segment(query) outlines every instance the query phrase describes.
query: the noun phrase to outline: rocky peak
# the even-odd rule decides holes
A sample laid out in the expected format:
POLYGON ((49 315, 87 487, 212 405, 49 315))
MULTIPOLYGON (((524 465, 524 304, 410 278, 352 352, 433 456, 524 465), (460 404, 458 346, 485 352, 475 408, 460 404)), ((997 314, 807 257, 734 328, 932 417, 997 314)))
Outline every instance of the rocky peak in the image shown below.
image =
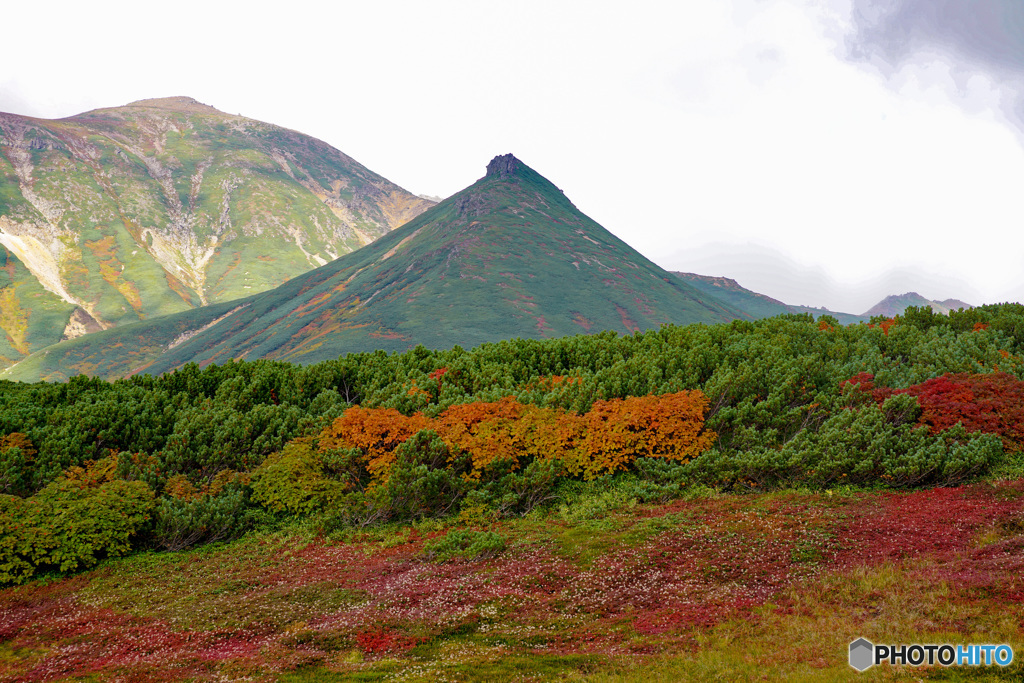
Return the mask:
POLYGON ((494 177, 500 179, 504 179, 514 175, 522 163, 510 153, 505 155, 499 155, 492 159, 487 166, 485 177, 494 177))
POLYGON ((191 97, 183 96, 175 96, 173 97, 145 99, 129 103, 127 107, 141 107, 162 109, 185 112, 189 112, 222 113, 213 107, 200 102, 191 97))

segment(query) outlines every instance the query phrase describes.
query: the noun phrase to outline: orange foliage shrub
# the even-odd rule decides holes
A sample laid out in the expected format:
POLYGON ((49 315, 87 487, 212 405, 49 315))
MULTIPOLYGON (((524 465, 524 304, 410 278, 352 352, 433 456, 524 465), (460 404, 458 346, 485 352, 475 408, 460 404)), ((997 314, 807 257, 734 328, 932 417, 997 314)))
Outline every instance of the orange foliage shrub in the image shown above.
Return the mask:
POLYGON ((893 318, 888 318, 890 319, 883 320, 878 324, 868 324, 868 328, 873 328, 880 327, 885 335, 888 335, 889 329, 898 322, 893 318))
POLYGON ((516 425, 515 435, 516 441, 526 456, 541 459, 560 459, 569 466, 579 461, 583 454, 583 447, 586 437, 586 417, 559 409, 549 409, 531 405, 525 407, 522 415, 516 425))
POLYGON ((513 435, 516 422, 523 412, 523 406, 514 397, 506 397, 496 402, 484 403, 477 402, 451 406, 440 415, 437 422, 436 431, 453 452, 464 451, 471 454, 475 474, 479 474, 487 465, 496 460, 507 459, 517 462, 519 453, 514 442, 513 435))
POLYGON ((704 428, 704 417, 710 402, 701 391, 684 391, 674 394, 596 401, 588 414, 580 415, 562 410, 521 404, 512 396, 495 402, 462 404, 449 407, 435 421, 418 413, 408 418, 394 409, 367 409, 356 406, 349 409, 320 435, 321 449, 344 447, 361 449, 366 455, 367 469, 376 480, 386 479, 394 462, 394 449, 422 429, 433 429, 454 453, 468 453, 472 460, 472 476, 478 476, 489 465, 500 460, 509 460, 516 469, 522 459, 558 459, 564 462, 568 471, 588 478, 625 468, 638 457, 657 457, 687 461, 710 447, 717 434, 704 428))
POLYGON ((620 400, 596 401, 587 416, 587 432, 585 444, 585 463, 582 469, 585 477, 590 478, 605 471, 609 472, 624 468, 637 457, 656 457, 687 461, 710 447, 716 435, 712 430, 703 431, 705 414, 710 402, 701 391, 684 391, 660 396, 633 397, 620 400))
POLYGON ((27 460, 36 455, 37 451, 34 445, 31 441, 25 434, 18 432, 13 432, 0 438, 0 451, 4 451, 10 448, 19 448, 27 460))
POLYGON ((419 413, 412 416, 405 416, 396 410, 388 408, 373 409, 352 406, 320 434, 320 450, 336 448, 359 448, 365 453, 367 469, 375 479, 386 478, 394 461, 394 450, 407 439, 421 430, 433 428, 433 421, 419 413))

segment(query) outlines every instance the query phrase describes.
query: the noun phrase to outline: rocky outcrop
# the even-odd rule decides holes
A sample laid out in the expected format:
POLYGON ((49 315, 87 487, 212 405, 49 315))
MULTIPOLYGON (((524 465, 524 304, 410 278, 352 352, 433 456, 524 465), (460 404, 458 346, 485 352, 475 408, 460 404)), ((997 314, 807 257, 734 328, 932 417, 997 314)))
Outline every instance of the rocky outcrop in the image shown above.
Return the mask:
POLYGON ((485 177, 491 178, 506 179, 515 175, 516 171, 520 168, 521 163, 513 154, 507 154, 494 157, 487 165, 485 177))

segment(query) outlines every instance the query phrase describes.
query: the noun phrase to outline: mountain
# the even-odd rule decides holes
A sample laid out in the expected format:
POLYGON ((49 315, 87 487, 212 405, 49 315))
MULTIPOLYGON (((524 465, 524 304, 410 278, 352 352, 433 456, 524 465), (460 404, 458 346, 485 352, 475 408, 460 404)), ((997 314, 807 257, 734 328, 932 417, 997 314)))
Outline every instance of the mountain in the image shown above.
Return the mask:
POLYGON ((790 305, 743 287, 734 280, 726 277, 716 277, 680 272, 672 273, 683 279, 702 292, 723 301, 745 313, 747 318, 753 320, 785 314, 809 313, 816 318, 825 315, 834 317, 843 325, 861 322, 865 318, 856 315, 832 311, 824 308, 790 305))
POLYGON ((754 320, 773 316, 785 313, 795 313, 794 309, 778 300, 742 287, 735 280, 725 277, 716 277, 673 271, 673 275, 679 277, 698 290, 708 295, 723 301, 745 313, 744 317, 754 320))
POLYGON ((879 315, 893 317, 902 314, 905 309, 910 306, 924 307, 931 306, 932 310, 937 313, 947 314, 953 310, 972 308, 972 305, 956 299, 949 299, 942 301, 930 300, 915 292, 908 292, 903 294, 888 296, 863 314, 864 319, 879 315))
POLYGON ((854 324, 867 321, 866 316, 833 311, 823 307, 820 308, 807 306, 791 305, 790 308, 797 313, 809 313, 815 318, 825 315, 836 318, 840 325, 845 325, 854 324))
POLYGON ((225 113, 184 96, 140 101, 121 107, 96 110, 57 121, 0 113, 0 266, 7 274, 0 273, 0 367, 44 346, 101 329, 238 298, 269 289, 379 238, 433 205, 384 179, 326 143, 285 128, 225 113))
POLYGON ((658 327, 662 323, 722 322, 746 316, 738 309, 703 293, 657 266, 583 214, 556 187, 512 155, 492 159, 482 179, 366 247, 237 304, 230 315, 194 312, 192 325, 203 330, 169 349, 138 352, 156 339, 168 340, 183 335, 180 315, 137 324, 59 345, 34 356, 4 375, 16 379, 60 378, 82 371, 109 377, 125 374, 124 356, 136 352, 135 369, 158 374, 189 362, 222 363, 230 359, 276 359, 308 364, 352 352, 379 349, 398 352, 420 344, 432 348, 467 347, 513 337, 540 338, 612 330, 625 333, 658 327))

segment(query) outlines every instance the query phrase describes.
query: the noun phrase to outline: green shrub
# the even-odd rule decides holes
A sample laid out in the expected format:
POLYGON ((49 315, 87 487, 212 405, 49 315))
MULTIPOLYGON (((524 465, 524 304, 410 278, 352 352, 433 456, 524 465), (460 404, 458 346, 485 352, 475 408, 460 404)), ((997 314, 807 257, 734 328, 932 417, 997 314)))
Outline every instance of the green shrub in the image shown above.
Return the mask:
POLYGON ((533 460, 521 471, 512 471, 510 461, 495 461, 486 468, 481 477, 481 482, 468 492, 463 502, 463 508, 482 506, 496 511, 500 516, 525 515, 535 508, 555 502, 558 498, 557 485, 565 475, 565 470, 561 461, 555 459, 533 460))
POLYGON ((438 562, 443 562, 458 558, 467 560, 488 558, 496 556, 505 550, 507 546, 505 538, 496 532, 488 531, 460 530, 453 530, 444 536, 432 539, 425 544, 424 553, 431 559, 438 562))
POLYGON ((442 517, 455 510, 470 486, 459 472, 458 461, 450 468, 451 454, 447 446, 433 430, 422 430, 408 439, 396 449, 396 460, 386 483, 375 491, 377 501, 389 509, 391 517, 401 519, 415 519, 423 517, 442 517))
POLYGON ((768 488, 802 485, 821 487, 847 484, 897 486, 952 484, 990 470, 1005 459, 999 436, 978 433, 968 434, 960 424, 933 436, 927 427, 915 427, 913 423, 919 411, 913 397, 902 395, 890 398, 881 406, 870 404, 858 409, 841 410, 831 416, 816 430, 804 429, 780 448, 755 448, 739 453, 708 452, 685 466, 695 480, 703 483, 752 486, 768 488))
POLYGON ((153 540, 158 546, 171 551, 179 550, 198 544, 235 539, 253 526, 253 515, 249 508, 245 489, 238 485, 229 485, 219 496, 203 495, 191 500, 181 500, 173 498, 162 498, 157 505, 154 513, 153 540))
MULTIPOLYGON (((411 521, 431 517, 443 517, 456 509, 470 487, 462 475, 470 468, 466 457, 453 458, 446 444, 432 430, 421 430, 398 446, 395 452, 395 461, 387 480, 382 484, 342 495, 333 500, 323 520, 322 531, 334 532, 350 527, 363 527, 390 521, 411 521)), ((344 464, 354 462, 359 458, 336 457, 333 461, 334 466, 351 473, 344 464)))
POLYGON ((640 501, 635 488, 636 479, 629 475, 605 475, 604 477, 586 482, 567 480, 559 487, 559 496, 562 501, 558 507, 558 515, 564 521, 570 524, 575 524, 603 519, 612 512, 635 507, 640 501))
POLYGON ((638 458, 634 463, 636 474, 635 492, 637 497, 643 502, 661 502, 684 496, 690 475, 690 470, 685 463, 662 458, 638 458))
POLYGON ((26 528, 28 523, 26 511, 28 503, 23 499, 8 495, 0 495, 0 585, 10 583, 20 583, 31 577, 35 571, 35 566, 32 560, 32 538, 31 527, 26 528))
POLYGON ((0 582, 19 582, 28 578, 40 567, 52 566, 64 572, 92 566, 103 556, 121 556, 130 550, 132 541, 150 520, 154 497, 152 490, 144 482, 130 482, 109 478, 117 464, 111 459, 106 459, 85 470, 80 470, 53 482, 31 497, 23 500, 5 496, 0 497, 2 540, 0 544, 0 582))
POLYGON ((251 485, 255 502, 274 511, 296 514, 308 514, 331 506, 348 488, 345 482, 330 477, 330 471, 321 454, 314 450, 308 442, 295 441, 286 445, 280 452, 272 454, 257 468, 252 473, 251 485))
POLYGON ((11 447, 0 451, 0 493, 15 495, 22 495, 30 492, 32 478, 31 473, 31 459, 27 458, 25 453, 21 448, 11 447))

